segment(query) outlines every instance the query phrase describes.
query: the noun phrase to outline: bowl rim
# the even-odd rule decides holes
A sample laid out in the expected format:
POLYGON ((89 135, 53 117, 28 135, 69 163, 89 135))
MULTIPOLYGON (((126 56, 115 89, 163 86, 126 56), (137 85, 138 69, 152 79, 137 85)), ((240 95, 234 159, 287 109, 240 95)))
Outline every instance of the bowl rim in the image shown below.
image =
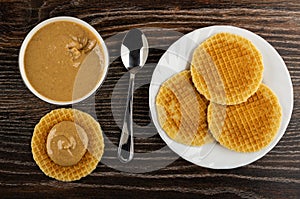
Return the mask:
POLYGON ((68 105, 77 103, 82 101, 86 99, 92 95, 99 88, 100 88, 105 79, 107 75, 109 63, 109 53, 106 45, 103 39, 98 31, 92 26, 86 22, 78 18, 69 16, 59 16, 57 17, 53 17, 43 21, 36 25, 26 36, 22 43, 19 53, 19 58, 18 60, 20 73, 24 83, 31 92, 40 99, 48 103, 58 105, 68 105), (103 51, 105 62, 102 75, 100 79, 93 89, 85 95, 77 99, 68 101, 61 101, 55 100, 48 98, 41 94, 33 87, 28 79, 25 71, 25 67, 24 60, 26 49, 28 45, 28 44, 34 35, 42 28, 49 24, 54 22, 58 22, 59 21, 64 21, 73 22, 78 24, 81 25, 86 28, 94 34, 100 43, 103 50, 103 51))

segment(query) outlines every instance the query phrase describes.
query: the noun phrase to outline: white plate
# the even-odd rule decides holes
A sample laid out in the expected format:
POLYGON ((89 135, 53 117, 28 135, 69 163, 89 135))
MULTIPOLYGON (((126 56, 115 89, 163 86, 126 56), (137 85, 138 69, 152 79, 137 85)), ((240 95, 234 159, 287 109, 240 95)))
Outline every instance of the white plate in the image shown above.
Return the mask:
POLYGON ((203 167, 217 169, 228 169, 240 167, 251 163, 262 157, 272 149, 279 141, 283 135, 289 123, 293 107, 293 91, 292 84, 288 70, 283 60, 276 50, 266 41, 259 36, 247 30, 230 26, 212 26, 210 27, 202 28, 194 31, 182 37, 173 44, 170 47, 161 58, 153 74, 150 86, 149 102, 152 118, 153 121, 161 137, 173 151, 188 161, 203 167), (177 143, 170 139, 166 133, 162 129, 158 121, 155 103, 155 98, 162 83, 173 75, 183 70, 188 69, 194 49, 205 40, 214 34, 219 32, 228 32, 240 35, 252 41, 253 43, 261 53, 263 57, 264 69, 263 82, 271 88, 277 96, 282 107, 282 120, 280 128, 274 140, 266 147, 258 152, 248 153, 239 153, 227 149, 218 144, 208 144, 201 147, 192 147, 177 143))

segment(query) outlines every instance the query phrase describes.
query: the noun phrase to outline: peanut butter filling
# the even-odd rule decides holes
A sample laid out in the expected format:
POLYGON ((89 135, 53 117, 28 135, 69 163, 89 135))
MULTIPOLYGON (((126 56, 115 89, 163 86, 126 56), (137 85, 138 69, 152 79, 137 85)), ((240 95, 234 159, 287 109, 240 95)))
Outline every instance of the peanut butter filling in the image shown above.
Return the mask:
POLYGON ((86 152, 88 144, 88 137, 84 129, 75 123, 70 121, 62 121, 54 126, 50 131, 47 138, 47 145, 46 143, 47 152, 52 161, 59 165, 64 166, 71 166, 76 164, 79 162, 86 152))

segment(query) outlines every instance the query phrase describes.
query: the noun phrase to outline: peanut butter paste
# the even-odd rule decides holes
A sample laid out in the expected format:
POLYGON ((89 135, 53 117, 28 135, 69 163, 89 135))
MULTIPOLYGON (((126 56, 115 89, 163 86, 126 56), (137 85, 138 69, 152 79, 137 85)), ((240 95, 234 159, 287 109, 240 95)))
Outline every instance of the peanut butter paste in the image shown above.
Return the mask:
POLYGON ((75 100, 84 96, 90 92, 95 87, 102 77, 105 64, 104 54, 100 43, 92 32, 79 24, 73 22, 63 21, 57 21, 49 24, 40 29, 31 39, 28 44, 25 52, 24 63, 25 72, 28 79, 33 88, 42 95, 52 100, 59 101, 68 101, 75 100))
POLYGON ((76 164, 79 162, 86 152, 88 144, 88 137, 84 129, 75 123, 70 121, 62 121, 54 126, 50 131, 48 135, 47 140, 46 146, 47 152, 52 161, 59 165, 64 166, 71 166, 76 164))

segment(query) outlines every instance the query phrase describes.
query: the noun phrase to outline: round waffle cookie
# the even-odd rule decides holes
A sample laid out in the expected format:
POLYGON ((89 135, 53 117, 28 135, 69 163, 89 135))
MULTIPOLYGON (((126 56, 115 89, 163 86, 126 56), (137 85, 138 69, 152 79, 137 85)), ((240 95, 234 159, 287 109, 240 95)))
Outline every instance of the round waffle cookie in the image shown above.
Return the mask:
POLYGON ((237 105, 226 106, 212 103, 208 106, 208 120, 209 128, 214 137, 220 144, 229 149, 239 152, 255 152, 265 147, 273 140, 279 129, 282 115, 280 104, 275 94, 265 85, 262 83, 257 92, 245 102, 237 105))
POLYGON ((207 115, 206 115, 208 103, 204 96, 201 96, 196 90, 192 84, 190 71, 185 70, 173 76, 162 84, 158 93, 156 97, 156 105, 158 116, 159 122, 162 128, 171 139, 179 143, 192 146, 200 146, 213 140, 213 138, 209 132, 208 132, 207 115))
POLYGON ((35 161, 42 171, 48 176, 56 179, 62 181, 71 181, 78 180, 83 177, 91 173, 95 169, 101 158, 103 154, 104 150, 104 144, 101 127, 97 121, 92 117, 88 114, 78 110, 74 109, 65 109, 63 108, 54 110, 42 117, 39 123, 35 127, 31 143, 33 157, 35 161), (61 166, 53 162, 48 155, 46 147, 47 137, 52 127, 63 121, 70 121, 74 122, 82 128, 84 129, 88 137, 88 143, 87 150, 80 161, 76 164, 71 166, 61 166))
POLYGON ((218 104, 231 105, 238 104, 244 102, 252 95, 256 92, 263 78, 263 66, 262 57, 260 53, 252 43, 252 42, 240 36, 229 33, 222 32, 214 35, 206 40, 196 48, 193 54, 191 65, 192 80, 197 90, 209 100, 218 104))

